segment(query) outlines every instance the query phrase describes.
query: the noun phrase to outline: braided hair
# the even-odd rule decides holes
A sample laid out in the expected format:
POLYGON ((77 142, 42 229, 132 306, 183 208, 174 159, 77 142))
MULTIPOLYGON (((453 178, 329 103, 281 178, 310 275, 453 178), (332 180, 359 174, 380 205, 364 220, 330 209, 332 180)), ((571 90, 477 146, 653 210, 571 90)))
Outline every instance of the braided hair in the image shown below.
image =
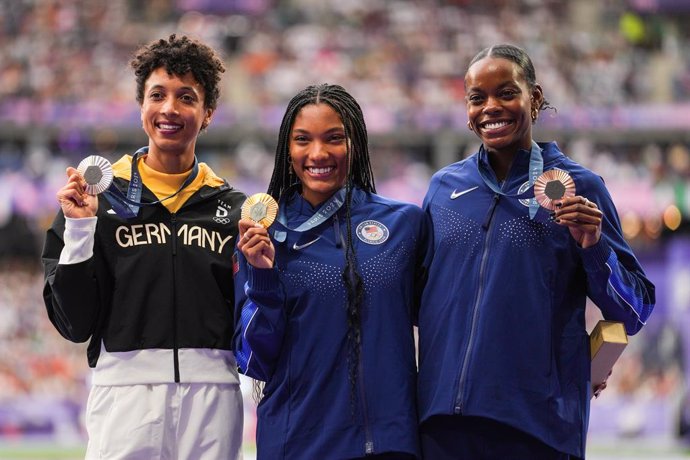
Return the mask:
POLYGON ((347 290, 347 302, 346 306, 348 331, 347 335, 348 343, 347 359, 353 414, 359 361, 361 346, 361 307, 364 291, 363 281, 357 270, 356 254, 354 250, 351 216, 351 205, 352 191, 355 186, 367 192, 375 193, 374 177, 370 161, 367 130, 362 111, 355 99, 342 87, 338 85, 321 84, 307 87, 292 98, 288 105, 281 124, 276 151, 274 170, 268 188, 268 194, 279 200, 289 187, 300 184, 297 176, 292 173, 289 161, 289 149, 291 132, 295 119, 303 107, 314 104, 328 104, 338 115, 343 123, 347 146, 348 172, 345 186, 346 190, 345 202, 346 224, 345 266, 342 275, 347 290))
POLYGON ((274 169, 268 188, 268 193, 278 200, 288 188, 298 183, 297 177, 290 173, 289 154, 290 135, 296 117, 304 106, 322 103, 328 104, 339 115, 344 127, 345 135, 349 142, 347 151, 349 162, 347 185, 355 185, 366 191, 375 193, 375 187, 368 146, 368 138, 366 126, 361 108, 354 98, 342 87, 338 85, 321 84, 309 86, 301 91, 290 100, 280 126, 274 169))
MULTIPOLYGON (((535 69, 531 59, 525 50, 517 46, 509 44, 499 44, 484 49, 474 56, 469 65, 468 68, 478 61, 486 57, 501 58, 514 62, 521 70, 530 90, 533 90, 537 84, 535 69)), ((545 97, 538 108, 538 110, 554 109, 545 97)))

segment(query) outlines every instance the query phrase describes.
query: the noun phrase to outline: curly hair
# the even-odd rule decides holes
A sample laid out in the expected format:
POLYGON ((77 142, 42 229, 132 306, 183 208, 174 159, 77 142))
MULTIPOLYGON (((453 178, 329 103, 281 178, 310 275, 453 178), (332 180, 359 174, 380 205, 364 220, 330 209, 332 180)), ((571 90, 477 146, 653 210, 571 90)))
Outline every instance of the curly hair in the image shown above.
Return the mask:
POLYGON ((163 66, 170 75, 183 76, 191 72, 197 82, 203 86, 205 95, 204 100, 204 107, 215 111, 220 93, 219 83, 225 68, 223 62, 214 50, 209 46, 185 36, 178 37, 174 33, 167 39, 160 39, 152 42, 136 51, 134 58, 130 61, 130 65, 134 70, 137 85, 136 96, 138 103, 143 105, 145 83, 153 71, 163 66))

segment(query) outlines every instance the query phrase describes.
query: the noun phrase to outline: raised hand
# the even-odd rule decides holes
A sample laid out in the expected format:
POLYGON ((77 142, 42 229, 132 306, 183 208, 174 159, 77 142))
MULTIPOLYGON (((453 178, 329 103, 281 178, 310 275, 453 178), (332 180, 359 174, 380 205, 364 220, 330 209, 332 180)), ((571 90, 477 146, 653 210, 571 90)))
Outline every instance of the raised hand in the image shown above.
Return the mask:
POLYGON ((95 216, 98 209, 98 198, 85 192, 86 183, 83 178, 74 167, 68 167, 66 171, 68 179, 67 183, 55 194, 62 209, 64 216, 70 218, 82 218, 95 216))
POLYGON ((578 245, 584 248, 592 246, 598 242, 601 236, 601 231, 603 214, 596 204, 584 197, 578 195, 555 202, 556 208, 553 215, 553 219, 557 224, 567 226, 573 238, 577 241, 578 245))
POLYGON ((272 268, 275 256, 275 249, 266 228, 255 222, 249 219, 241 219, 239 222, 239 238, 237 246, 249 263, 256 268, 272 268))

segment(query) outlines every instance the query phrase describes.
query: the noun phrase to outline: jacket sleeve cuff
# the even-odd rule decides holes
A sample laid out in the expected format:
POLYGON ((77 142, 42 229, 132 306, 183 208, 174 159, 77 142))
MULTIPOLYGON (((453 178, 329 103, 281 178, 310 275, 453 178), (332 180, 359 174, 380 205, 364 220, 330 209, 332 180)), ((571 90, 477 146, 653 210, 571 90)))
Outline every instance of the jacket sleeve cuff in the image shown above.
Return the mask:
POLYGON ((94 240, 97 218, 96 216, 85 218, 65 218, 64 247, 60 255, 59 264, 70 265, 80 263, 90 259, 93 255, 94 240))
POLYGON ((279 288, 280 284, 278 272, 277 268, 256 268, 250 265, 248 267, 248 284, 250 288, 256 291, 273 291, 279 288))
POLYGON ((603 234, 596 244, 588 248, 580 249, 580 253, 582 258, 585 269, 590 270, 602 270, 606 269, 606 264, 610 256, 612 250, 603 234))

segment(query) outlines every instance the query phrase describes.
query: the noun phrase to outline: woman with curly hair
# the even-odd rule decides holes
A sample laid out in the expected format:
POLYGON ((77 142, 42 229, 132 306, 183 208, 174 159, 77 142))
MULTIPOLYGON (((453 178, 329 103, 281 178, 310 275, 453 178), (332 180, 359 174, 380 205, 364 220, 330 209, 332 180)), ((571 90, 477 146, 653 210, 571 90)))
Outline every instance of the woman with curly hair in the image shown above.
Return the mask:
POLYGON ((84 171, 67 168, 67 184, 56 193, 61 209, 47 235, 43 255, 45 270, 44 297, 50 319, 62 336, 73 342, 89 342, 87 354, 93 377, 85 419, 89 439, 86 458, 151 459, 232 459, 240 457, 243 419, 242 401, 232 346, 234 324, 231 256, 237 231, 240 207, 246 197, 195 158, 196 137, 210 124, 219 96, 219 81, 225 66, 211 48, 187 37, 169 36, 141 48, 130 63, 135 72, 143 128, 148 137, 148 145, 112 164, 113 183, 102 194, 94 195, 84 171))

